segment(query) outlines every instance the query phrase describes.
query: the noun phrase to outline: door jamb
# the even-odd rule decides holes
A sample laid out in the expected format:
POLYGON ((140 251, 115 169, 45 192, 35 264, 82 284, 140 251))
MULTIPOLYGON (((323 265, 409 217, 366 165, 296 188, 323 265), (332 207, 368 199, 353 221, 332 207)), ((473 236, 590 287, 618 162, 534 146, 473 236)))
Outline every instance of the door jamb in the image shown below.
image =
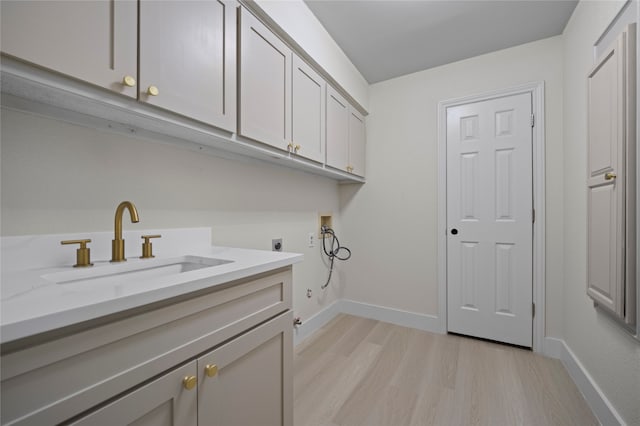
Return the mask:
POLYGON ((450 107, 502 97, 526 93, 532 93, 532 109, 535 119, 532 135, 533 153, 533 206, 535 210, 535 221, 533 225, 533 277, 532 281, 533 289, 533 301, 535 305, 535 315, 533 319, 533 335, 532 348, 534 352, 544 353, 545 318, 545 208, 545 133, 544 110, 544 81, 538 81, 516 86, 438 102, 438 237, 437 241, 438 265, 437 271, 438 281, 438 308, 441 333, 447 333, 447 256, 446 173, 446 131, 447 127, 446 116, 446 110, 450 107))

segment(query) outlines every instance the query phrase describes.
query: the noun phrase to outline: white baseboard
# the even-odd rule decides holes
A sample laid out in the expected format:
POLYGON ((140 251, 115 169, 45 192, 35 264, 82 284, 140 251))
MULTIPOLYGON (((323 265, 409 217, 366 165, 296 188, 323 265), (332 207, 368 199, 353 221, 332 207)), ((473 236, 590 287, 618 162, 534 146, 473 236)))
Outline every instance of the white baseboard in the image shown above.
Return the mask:
POLYGON ((339 304, 340 300, 334 302, 308 319, 303 320, 302 324, 294 328, 294 347, 310 336, 330 321, 340 313, 339 308, 339 304))
POLYGON ((550 337, 546 337, 544 344, 544 355, 561 360, 568 372, 570 376, 580 391, 598 420, 603 425, 620 425, 624 426, 625 422, 615 409, 586 369, 568 346, 564 340, 550 337))
POLYGON ((343 299, 338 302, 340 312, 356 316, 368 318, 398 325, 441 334, 446 332, 443 327, 442 322, 437 316, 404 311, 386 307, 358 302, 351 300, 343 299))
POLYGON ((336 316, 341 313, 377 320, 403 326, 441 334, 446 332, 442 323, 438 317, 430 315, 416 313, 363 303, 345 299, 341 299, 336 301, 310 318, 303 321, 303 323, 294 330, 294 346, 300 343, 330 321, 336 316))

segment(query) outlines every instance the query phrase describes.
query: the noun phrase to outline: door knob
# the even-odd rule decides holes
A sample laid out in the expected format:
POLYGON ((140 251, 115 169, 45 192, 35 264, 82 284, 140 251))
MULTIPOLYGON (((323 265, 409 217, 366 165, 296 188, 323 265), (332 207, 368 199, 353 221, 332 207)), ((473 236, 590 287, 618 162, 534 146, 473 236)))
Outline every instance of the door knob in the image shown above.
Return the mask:
POLYGON ((610 180, 618 178, 616 177, 618 176, 614 173, 610 172, 604 175, 605 180, 610 180))
POLYGON ((148 87, 147 91, 148 95, 154 96, 158 96, 159 94, 159 90, 156 86, 152 85, 148 87))
POLYGON ((458 234, 458 230, 456 228, 452 228, 450 232, 451 232, 452 235, 456 235, 458 234))

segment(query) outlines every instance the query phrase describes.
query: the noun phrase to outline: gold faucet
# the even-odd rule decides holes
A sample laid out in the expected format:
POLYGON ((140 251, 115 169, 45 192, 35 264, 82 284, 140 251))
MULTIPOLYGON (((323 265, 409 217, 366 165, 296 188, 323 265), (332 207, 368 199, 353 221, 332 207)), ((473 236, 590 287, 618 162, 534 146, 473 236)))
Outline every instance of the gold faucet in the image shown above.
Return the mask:
POLYGON ((124 201, 118 205, 115 214, 115 238, 112 242, 112 257, 111 262, 117 262, 126 261, 125 254, 124 241, 122 237, 122 222, 124 210, 128 208, 132 223, 138 223, 139 219, 137 210, 133 203, 129 201, 124 201))

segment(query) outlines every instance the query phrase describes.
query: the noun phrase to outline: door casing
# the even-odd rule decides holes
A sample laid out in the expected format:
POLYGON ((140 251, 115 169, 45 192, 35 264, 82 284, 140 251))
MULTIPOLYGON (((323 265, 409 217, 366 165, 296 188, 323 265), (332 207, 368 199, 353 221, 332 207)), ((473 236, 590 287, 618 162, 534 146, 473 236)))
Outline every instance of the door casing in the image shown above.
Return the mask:
POLYGON ((447 192, 447 184, 446 173, 447 159, 446 154, 447 108, 464 104, 524 93, 531 93, 533 103, 532 108, 535 119, 533 130, 533 206, 535 210, 535 220, 533 228, 533 301, 535 305, 535 315, 533 319, 533 351, 538 352, 544 352, 545 311, 545 142, 544 119, 544 81, 538 81, 517 86, 439 102, 438 107, 438 269, 438 315, 441 333, 447 333, 447 192))

